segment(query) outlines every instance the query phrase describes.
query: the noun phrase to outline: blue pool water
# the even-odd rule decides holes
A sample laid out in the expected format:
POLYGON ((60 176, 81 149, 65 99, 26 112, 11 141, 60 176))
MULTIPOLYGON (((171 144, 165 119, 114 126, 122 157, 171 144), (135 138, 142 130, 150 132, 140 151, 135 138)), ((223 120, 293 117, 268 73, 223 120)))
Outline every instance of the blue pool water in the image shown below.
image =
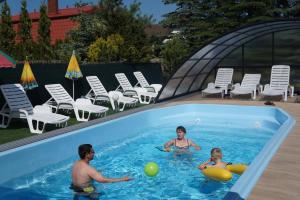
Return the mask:
MULTIPOLYGON (((239 175, 234 175, 231 181, 224 183, 210 180, 203 176, 196 166, 209 158, 211 148, 218 147, 222 148, 224 161, 235 163, 246 163, 250 165, 253 160, 276 133, 281 125, 280 117, 261 116, 253 114, 246 115, 238 113, 221 112, 217 114, 208 112, 198 113, 193 109, 186 112, 166 116, 160 115, 161 119, 154 123, 150 123, 146 126, 139 124, 142 128, 133 128, 129 136, 104 142, 100 141, 110 134, 110 130, 101 126, 95 126, 91 132, 99 134, 91 140, 85 141, 78 137, 71 138, 75 152, 70 156, 60 161, 40 168, 7 181, 1 185, 2 195, 0 193, 0 199, 71 199, 73 194, 69 187, 71 179, 71 171, 72 163, 79 158, 76 154, 78 143, 91 143, 96 150, 95 159, 90 163, 108 177, 118 177, 128 175, 134 178, 134 181, 110 184, 94 183, 101 193, 101 199, 187 199, 222 199, 238 179, 239 175), (186 126, 187 132, 186 137, 193 140, 203 149, 199 151, 192 150, 192 156, 174 157, 173 153, 161 152, 154 147, 163 145, 167 141, 176 137, 175 128, 179 125, 186 126), (160 168, 159 174, 152 178, 146 176, 142 170, 147 162, 156 162, 160 168)), ((119 134, 127 134, 130 129, 120 128, 119 134)), ((67 144, 63 147, 58 147, 63 155, 63 149, 68 149, 67 144)), ((50 156, 54 153, 50 150, 44 156, 50 156)))

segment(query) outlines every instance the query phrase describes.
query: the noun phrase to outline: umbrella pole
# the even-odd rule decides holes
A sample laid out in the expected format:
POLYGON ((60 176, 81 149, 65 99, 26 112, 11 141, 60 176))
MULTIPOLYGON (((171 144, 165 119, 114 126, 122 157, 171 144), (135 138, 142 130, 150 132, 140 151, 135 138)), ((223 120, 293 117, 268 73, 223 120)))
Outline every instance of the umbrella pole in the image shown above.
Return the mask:
POLYGON ((75 96, 74 89, 74 80, 72 80, 73 84, 73 100, 75 100, 74 97, 75 96))

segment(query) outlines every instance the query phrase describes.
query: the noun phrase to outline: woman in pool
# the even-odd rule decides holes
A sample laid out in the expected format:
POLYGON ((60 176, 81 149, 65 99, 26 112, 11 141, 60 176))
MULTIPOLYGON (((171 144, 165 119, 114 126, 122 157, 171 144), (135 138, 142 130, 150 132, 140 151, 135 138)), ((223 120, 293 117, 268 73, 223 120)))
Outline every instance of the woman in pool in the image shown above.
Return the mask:
POLYGON ((220 148, 213 148, 211 151, 211 158, 207 161, 203 163, 198 166, 199 169, 202 170, 208 167, 214 167, 226 169, 226 166, 232 163, 227 163, 222 161, 222 152, 220 148), (209 164, 212 163, 211 165, 209 164))
POLYGON ((164 150, 168 152, 171 151, 171 146, 174 146, 176 152, 187 152, 192 145, 195 149, 195 150, 199 150, 201 149, 200 146, 193 142, 192 140, 188 139, 185 138, 186 133, 186 129, 182 126, 179 126, 176 128, 177 138, 171 140, 164 144, 164 150))

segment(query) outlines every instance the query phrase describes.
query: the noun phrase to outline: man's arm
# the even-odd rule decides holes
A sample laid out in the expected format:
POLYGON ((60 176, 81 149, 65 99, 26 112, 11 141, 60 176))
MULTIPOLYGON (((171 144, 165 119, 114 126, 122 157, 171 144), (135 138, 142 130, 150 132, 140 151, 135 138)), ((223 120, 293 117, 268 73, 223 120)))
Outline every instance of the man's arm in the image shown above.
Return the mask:
POLYGON ((98 182, 105 183, 110 183, 126 181, 132 180, 132 178, 130 178, 126 176, 127 177, 117 178, 107 178, 103 176, 102 175, 102 174, 95 169, 91 167, 89 169, 88 175, 94 180, 98 182))
POLYGON ((165 151, 169 152, 170 150, 171 152, 171 148, 170 148, 173 144, 174 146, 174 140, 171 140, 164 144, 164 147, 165 151))
POLYGON ((195 143, 191 140, 189 140, 190 142, 191 147, 192 146, 197 150, 201 150, 201 147, 195 143))

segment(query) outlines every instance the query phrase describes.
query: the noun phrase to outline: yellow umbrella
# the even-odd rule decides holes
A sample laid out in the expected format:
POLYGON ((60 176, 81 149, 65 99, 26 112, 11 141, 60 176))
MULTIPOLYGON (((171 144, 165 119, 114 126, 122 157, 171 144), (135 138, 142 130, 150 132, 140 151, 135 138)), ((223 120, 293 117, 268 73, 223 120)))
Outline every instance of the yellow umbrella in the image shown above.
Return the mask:
POLYGON ((29 62, 28 61, 26 57, 26 60, 25 60, 23 69, 21 77, 21 84, 23 85, 24 89, 29 89, 29 90, 34 88, 37 87, 38 87, 38 85, 35 78, 30 66, 29 62))
POLYGON ((65 75, 65 77, 72 80, 73 82, 73 100, 74 98, 74 93, 75 95, 74 88, 74 80, 78 80, 76 79, 83 77, 82 73, 79 67, 79 65, 76 58, 75 53, 74 49, 68 66, 67 71, 65 75))

